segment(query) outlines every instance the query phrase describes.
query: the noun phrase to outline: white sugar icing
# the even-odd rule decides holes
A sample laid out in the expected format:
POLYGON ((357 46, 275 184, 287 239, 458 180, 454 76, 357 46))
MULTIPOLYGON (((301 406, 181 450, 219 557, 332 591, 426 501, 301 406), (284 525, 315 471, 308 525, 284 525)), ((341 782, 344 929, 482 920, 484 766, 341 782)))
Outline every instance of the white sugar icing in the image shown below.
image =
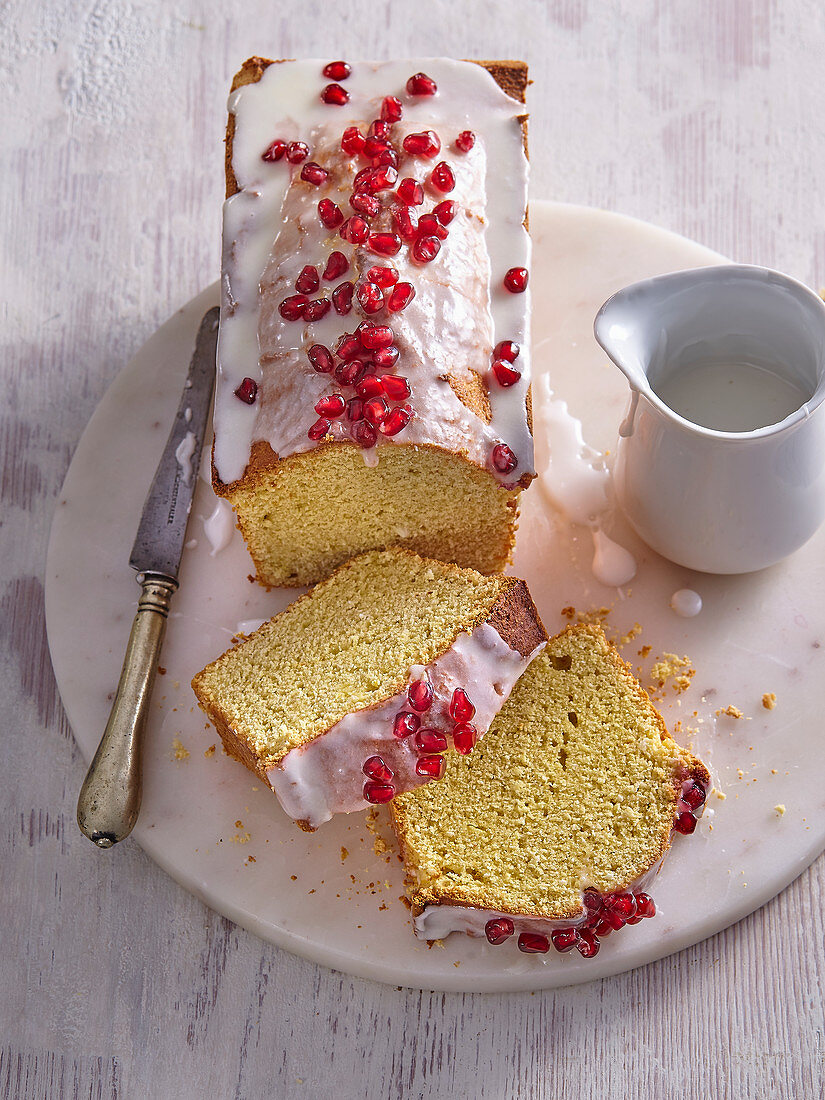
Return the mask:
MULTIPOLYGON (((331 348, 341 333, 353 330, 364 317, 356 308, 344 318, 333 311, 314 323, 284 321, 276 310, 306 263, 322 269, 331 250, 344 251, 352 265, 344 280, 375 264, 392 264, 418 291, 408 309, 389 318, 401 356, 396 371, 410 380, 415 419, 393 440, 380 436, 378 448, 364 459, 373 464, 389 442, 437 444, 463 453, 488 468, 493 445, 504 441, 518 458, 516 470, 497 478, 509 487, 534 470, 532 443, 525 412, 529 370, 529 291, 513 295, 502 287, 503 274, 512 266, 529 267, 531 241, 523 225, 527 194, 527 165, 520 122, 525 108, 504 93, 484 69, 469 62, 431 59, 354 65, 346 86, 351 98, 344 108, 321 103, 323 61, 311 60, 271 64, 258 82, 241 87, 230 96, 229 109, 235 120, 232 166, 240 190, 224 206, 222 305, 215 412, 215 469, 224 484, 242 477, 253 441, 265 440, 280 457, 318 446, 307 435, 318 398, 339 388, 329 376, 315 373, 304 352, 314 342, 331 348), (316 205, 323 196, 333 199, 349 217, 348 186, 362 164, 340 154, 340 135, 347 125, 366 126, 379 115, 381 98, 391 93, 401 98, 405 117, 392 128, 394 146, 409 132, 433 128, 441 137, 442 151, 433 161, 401 154, 398 174, 424 180, 437 160, 447 159, 456 174, 456 189, 447 196, 461 207, 437 258, 426 266, 411 265, 407 245, 389 261, 345 242, 321 224, 316 205), (509 389, 490 383, 490 424, 463 406, 446 380, 447 373, 460 382, 488 369, 492 348, 503 338, 519 343, 521 379, 509 389), (261 154, 274 138, 306 141, 311 157, 332 170, 329 180, 319 188, 297 183, 301 166, 261 161, 261 154), (422 67, 438 82, 435 97, 409 97, 404 90, 407 77, 422 67), (251 407, 233 395, 245 376, 259 383, 259 398, 251 407), (467 155, 452 148, 456 135, 467 128, 476 132, 476 145, 467 155)), ((332 439, 349 439, 346 422, 333 421, 332 439)), ((387 212, 375 218, 374 230, 389 230, 387 212)), ((429 195, 418 216, 446 196, 429 195)))
MULTIPOLYGON (((393 784, 399 794, 429 781, 415 772, 418 756, 413 737, 398 740, 392 732, 397 713, 410 709, 404 691, 379 706, 346 715, 326 733, 289 753, 266 775, 286 814, 315 828, 337 813, 363 810, 369 805, 362 796, 365 777, 362 764, 371 756, 379 754, 394 774, 393 784)), ((481 735, 486 731, 530 661, 545 647, 543 641, 526 657, 508 645, 493 626, 485 623, 471 632, 460 632, 450 648, 427 667, 415 666, 410 670, 409 683, 427 674, 434 691, 433 705, 422 719, 422 725, 447 730, 453 726, 447 710, 455 688, 464 687, 477 711, 472 721, 481 735)))
POLYGON ((703 601, 701 595, 696 591, 689 589, 680 589, 673 593, 670 602, 670 606, 677 615, 687 618, 696 616, 701 612, 703 605, 703 601))
POLYGON ((226 499, 218 498, 211 514, 203 520, 204 528, 204 533, 211 546, 210 556, 215 556, 228 546, 231 541, 235 529, 234 514, 226 499))

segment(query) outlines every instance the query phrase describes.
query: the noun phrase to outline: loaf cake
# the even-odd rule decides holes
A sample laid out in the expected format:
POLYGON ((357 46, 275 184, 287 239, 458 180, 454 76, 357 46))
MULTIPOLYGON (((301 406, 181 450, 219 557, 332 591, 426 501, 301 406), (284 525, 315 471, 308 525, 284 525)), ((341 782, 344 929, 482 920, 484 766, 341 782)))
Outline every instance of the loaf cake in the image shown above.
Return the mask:
POLYGON ((270 785, 287 814, 310 831, 336 813, 362 809, 442 776, 448 742, 459 755, 471 752, 527 665, 543 646, 547 638, 524 582, 504 575, 490 576, 423 558, 402 549, 368 552, 349 562, 198 674, 191 683, 202 707, 214 723, 227 751, 270 785))
POLYGON ((444 59, 378 63, 251 60, 246 62, 233 81, 227 134, 221 317, 214 423, 213 486, 233 506, 262 584, 285 586, 312 584, 361 551, 395 546, 490 573, 508 563, 515 536, 519 493, 535 476, 529 406, 529 238, 526 228, 527 175, 525 93, 528 71, 522 62, 464 62, 444 59))
POLYGON ((390 808, 404 859, 416 935, 432 941, 459 930, 499 944, 514 936, 524 952, 577 949, 587 958, 597 953, 603 935, 656 913, 646 886, 670 846, 673 831, 692 833, 710 782, 706 767, 672 740, 646 693, 598 627, 580 624, 557 635, 525 671, 486 736, 469 758, 449 752, 443 781, 398 797, 390 808))

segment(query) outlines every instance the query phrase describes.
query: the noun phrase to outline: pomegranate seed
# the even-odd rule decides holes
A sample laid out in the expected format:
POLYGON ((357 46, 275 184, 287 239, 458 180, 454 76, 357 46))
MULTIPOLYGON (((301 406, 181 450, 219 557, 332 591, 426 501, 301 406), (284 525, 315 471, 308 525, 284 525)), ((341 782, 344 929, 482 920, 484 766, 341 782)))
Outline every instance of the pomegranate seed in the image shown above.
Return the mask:
POLYGON ((318 208, 319 218, 324 226, 331 229, 337 228, 343 222, 344 218, 343 214, 340 209, 332 200, 326 198, 319 201, 318 208))
POLYGON ((296 294, 287 297, 279 304, 279 313, 284 319, 294 321, 303 317, 308 301, 305 295, 301 294, 296 294))
POLYGON ((421 263, 430 263, 438 254, 441 247, 441 241, 435 236, 419 237, 412 247, 412 254, 414 259, 421 263))
POLYGON ((443 200, 434 207, 432 212, 442 226, 447 226, 453 221, 458 212, 458 204, 452 200, 443 200))
POLYGON ((603 909, 604 905, 601 895, 595 890, 589 889, 584 891, 583 898, 583 903, 586 909, 591 913, 598 913, 603 909))
POLYGON ((325 78, 336 81, 345 80, 351 73, 351 66, 343 60, 339 60, 328 63, 322 70, 322 74, 325 78))
POLYGON ((625 922, 636 915, 637 906, 634 896, 630 893, 625 892, 609 895, 605 900, 605 906, 613 913, 622 918, 625 922))
POLYGON ((487 922, 485 926, 485 934, 488 941, 493 945, 497 945, 503 942, 514 934, 514 924, 512 920, 506 917, 493 919, 487 922))
POLYGON ((579 934, 579 939, 575 946, 583 958, 592 958, 599 952, 600 946, 599 940, 591 930, 582 930, 579 934))
POLYGON ((235 396, 248 405, 254 404, 256 400, 258 391, 258 383, 249 377, 245 377, 234 392, 235 396))
POLYGON ((397 715, 394 723, 393 732, 396 737, 400 739, 406 738, 417 731, 420 725, 420 719, 418 715, 412 712, 406 711, 402 711, 397 715))
POLYGON ((420 756, 416 763, 416 774, 434 779, 438 779, 442 778, 446 767, 445 759, 441 756, 420 756))
POLYGON ((492 462, 495 469, 501 473, 509 473, 517 467, 518 463, 516 457, 510 448, 503 443, 499 443, 492 449, 492 462))
POLYGON ((390 146, 386 146, 371 158, 371 166, 378 167, 387 165, 397 170, 399 161, 397 152, 390 146))
POLYGON ((515 267, 508 270, 504 276, 503 285, 510 293, 521 293, 525 291, 528 283, 529 274, 527 269, 522 267, 515 267))
POLYGON ((436 82, 431 78, 421 71, 409 77, 406 86, 407 93, 414 96, 431 96, 436 94, 437 90, 436 82))
POLYGON ((345 254, 340 251, 336 250, 330 253, 322 276, 325 281, 333 281, 337 279, 347 271, 350 265, 348 259, 345 254))
POLYGON ((464 689, 460 688, 456 688, 453 692, 449 708, 450 717, 457 722, 468 722, 475 716, 475 708, 464 689))
POLYGON ((310 428, 307 433, 310 439, 317 441, 324 437, 330 429, 331 425, 329 420, 322 417, 317 420, 310 428))
POLYGON ((339 234, 342 238, 350 243, 357 244, 364 243, 369 235, 369 228, 365 220, 357 215, 353 215, 342 224, 339 230, 339 234))
POLYGON ((435 729, 426 727, 419 729, 415 736, 415 744, 419 751, 430 754, 445 752, 447 748, 447 739, 441 732, 435 729))
POLYGON ((332 293, 332 300, 335 311, 340 315, 345 315, 350 312, 354 288, 352 281, 347 281, 338 285, 332 293))
POLYGON ((435 131, 429 130, 421 132, 409 134, 404 138, 402 144, 405 151, 410 154, 424 156, 432 158, 441 151, 441 143, 440 139, 435 131))
POLYGON ((390 369, 395 365, 399 357, 398 349, 392 345, 391 346, 375 350, 372 355, 372 360, 376 368, 381 369, 390 369))
POLYGON ((373 139, 385 141, 389 138, 391 128, 389 122, 383 118, 379 118, 372 121, 369 127, 367 136, 368 140, 373 139))
POLYGON ((359 397, 350 399, 347 403, 346 414, 347 419, 352 422, 361 420, 363 416, 363 400, 359 397))
POLYGON ((393 289, 387 300, 387 307, 390 312, 399 312, 407 307, 415 296, 416 292, 412 284, 405 282, 399 282, 393 289))
POLYGON ((297 165, 307 158, 309 154, 309 148, 304 142, 291 142, 287 145, 286 154, 286 158, 289 163, 297 165))
POLYGON ((423 188, 419 182, 410 177, 405 177, 398 185, 396 192, 396 197, 402 202, 407 205, 418 206, 424 202, 424 195, 423 188))
POLYGON ((558 929, 553 931, 550 938, 553 946, 558 952, 563 953, 569 952, 577 945, 579 938, 579 933, 576 929, 571 927, 571 928, 558 929))
POLYGON ((318 344, 310 346, 307 354, 310 362, 314 369, 319 373, 331 373, 334 368, 334 360, 332 354, 326 346, 318 344))
POLYGON ((706 793, 703 787, 699 784, 694 782, 692 786, 682 793, 681 800, 692 810, 698 809, 706 801, 706 793))
POLYGON ((325 104, 343 106, 349 101, 349 94, 339 83, 332 83, 325 86, 321 93, 321 99, 325 104))
POLYGON ((354 126, 350 126, 345 129, 342 135, 341 144, 342 151, 350 155, 357 155, 363 151, 365 143, 365 137, 358 128, 354 126))
POLYGON ((334 376, 339 383, 343 385, 355 387, 361 382, 367 373, 368 369, 367 364, 357 359, 340 364, 335 369, 334 376))
POLYGON ((497 381, 502 387, 507 388, 513 385, 521 379, 521 372, 512 367, 506 360, 495 360, 492 365, 492 369, 497 381))
POLYGON ((402 117, 403 111, 401 101, 397 98, 393 96, 387 96, 382 100, 381 113, 381 118, 385 121, 391 123, 399 121, 402 117))
POLYGON ((410 397, 410 386, 408 381, 404 376, 390 375, 383 375, 380 379, 381 384, 384 391, 391 400, 398 401, 403 401, 410 397))
POLYGON ((394 777, 394 773, 386 764, 380 756, 375 755, 368 758, 365 762, 362 769, 363 773, 369 778, 380 783, 389 783, 394 777))
POLYGON ((379 255, 388 256, 393 256, 397 254, 401 247, 402 242, 399 236, 393 233, 374 233, 370 234, 367 246, 369 250, 379 255))
POLYGON ((371 282, 362 282, 358 284, 356 291, 356 297, 360 306, 365 313, 370 314, 376 313, 383 308, 384 302, 382 291, 377 285, 371 282))
POLYGON ((377 325, 372 324, 359 326, 359 334, 360 340, 364 347, 370 349, 378 349, 389 346, 393 341, 393 333, 391 327, 384 325, 377 325))
POLYGON ((501 359, 511 363, 515 361, 518 357, 520 352, 520 346, 512 341, 502 341, 496 345, 493 354, 493 359, 501 359))
POLYGON ((383 397, 374 397, 365 402, 364 407, 364 419, 374 426, 379 426, 386 417, 389 410, 389 406, 383 397))
POLYGON ((331 301, 327 298, 322 297, 308 303, 304 313, 304 320, 307 322, 314 322, 323 318, 329 312, 331 305, 331 301))
POLYGON ((363 796, 366 801, 373 804, 381 804, 389 802, 395 795, 395 787, 390 784, 383 784, 372 781, 367 781, 364 785, 363 792, 363 796))
POLYGON ((417 233, 417 225, 413 219, 410 211, 405 207, 394 210, 392 217, 392 224, 393 228, 402 239, 409 242, 415 240, 417 233))
POLYGON ((637 916, 644 918, 649 918, 654 916, 656 912, 656 907, 652 898, 647 893, 640 893, 636 895, 636 906, 637 916))
POLYGON ((380 156, 387 151, 389 147, 388 142, 384 139, 372 136, 368 134, 363 152, 363 155, 371 160, 380 156))
POLYGON ((693 814, 689 810, 685 810, 677 815, 674 824, 674 829, 680 833, 686 835, 690 835, 695 831, 697 820, 693 814))
POLYGON ((361 350, 361 342, 358 336, 354 333, 343 333, 339 338, 334 346, 333 351, 338 357, 346 362, 353 359, 361 350))
MULTIPOLYGON (((356 389, 358 396, 363 399, 367 399, 379 396, 384 393, 384 389, 380 379, 373 375, 367 375, 362 381, 358 383, 356 389)), ((361 414, 363 417, 363 409, 361 414)))
POLYGON ((419 218, 418 227, 418 234, 421 236, 435 236, 442 240, 446 239, 449 235, 448 229, 441 224, 433 214, 424 214, 419 218))
POLYGON ((625 924, 634 926, 639 923, 641 923, 642 917, 637 914, 636 916, 629 918, 625 924))
POLYGON ((437 164, 430 175, 430 181, 437 190, 443 193, 448 193, 455 188, 455 175, 451 168, 446 162, 442 161, 437 164))
POLYGON ((351 433, 354 440, 363 448, 369 448, 375 445, 377 439, 377 435, 375 427, 365 420, 361 419, 354 424, 351 433))
POLYGON ((475 727, 471 723, 464 722, 456 725, 453 729, 453 740, 456 751, 463 755, 469 754, 474 747, 478 739, 478 733, 475 727))
POLYGON ((350 198, 350 205, 359 213, 367 217, 373 217, 381 210, 381 203, 378 198, 363 191, 356 191, 350 198))
POLYGON ((407 406, 396 406, 389 414, 380 426, 380 430, 384 435, 393 436, 397 434, 407 426, 412 418, 412 410, 407 406))
POLYGON ((547 938, 542 935, 527 933, 523 933, 519 935, 517 943, 519 950, 525 953, 546 953, 549 949, 550 944, 547 938))
POLYGON ((319 278, 317 268, 311 265, 305 265, 295 282, 295 290, 303 294, 310 294, 317 290, 319 286, 319 278))
POLYGON ((287 150, 287 143, 280 139, 276 139, 270 144, 261 156, 262 161, 273 163, 281 160, 284 156, 287 150))
POLYGON ((612 930, 619 930, 625 925, 626 921, 624 917, 619 913, 612 910, 606 907, 602 916, 602 923, 606 923, 612 930))
POLYGON ((383 288, 387 288, 393 286, 398 280, 399 276, 397 270, 390 266, 380 266, 376 265, 369 268, 365 278, 383 288))
POLYGON ((317 163, 309 161, 303 167, 300 174, 300 178, 304 181, 312 184, 318 186, 325 182, 329 175, 329 172, 317 163))
POLYGON ((475 141, 475 135, 472 131, 467 130, 463 131, 457 136, 455 144, 458 149, 462 152, 467 153, 474 147, 475 141))
POLYGON ((345 400, 341 394, 337 393, 320 398, 314 407, 316 412, 322 417, 329 419, 337 418, 343 414, 345 407, 345 400))
POLYGON ((433 689, 431 684, 428 679, 414 680, 408 688, 408 699, 412 708, 419 713, 424 713, 430 709, 433 699, 433 689))
POLYGON ((395 186, 398 176, 397 168, 390 164, 375 167, 367 170, 369 174, 361 180, 360 187, 372 193, 374 193, 389 189, 395 186))

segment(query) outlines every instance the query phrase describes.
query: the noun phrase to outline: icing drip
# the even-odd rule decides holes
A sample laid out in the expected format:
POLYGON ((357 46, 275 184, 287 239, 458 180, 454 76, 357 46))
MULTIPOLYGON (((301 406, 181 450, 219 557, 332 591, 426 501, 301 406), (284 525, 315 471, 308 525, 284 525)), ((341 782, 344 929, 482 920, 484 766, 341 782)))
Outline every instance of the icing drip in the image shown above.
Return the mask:
MULTIPOLYGON (((512 266, 529 266, 530 243, 522 222, 526 205, 526 165, 520 121, 525 108, 506 95, 480 66, 465 62, 430 60, 355 65, 346 86, 351 102, 334 109, 320 102, 321 61, 271 64, 259 82, 237 89, 228 106, 234 116, 233 167, 241 191, 225 202, 222 308, 215 415, 215 467, 226 484, 242 477, 254 440, 265 440, 281 458, 319 445, 306 435, 317 417, 313 407, 320 397, 339 389, 329 375, 315 373, 306 360, 306 349, 315 342, 331 348, 340 334, 354 329, 363 318, 357 309, 342 318, 333 309, 317 322, 285 321, 276 309, 294 290, 295 277, 307 263, 322 271, 332 249, 344 252, 351 264, 343 278, 355 280, 372 264, 390 263, 417 293, 405 311, 371 318, 391 325, 400 355, 396 372, 409 380, 415 417, 392 441, 380 435, 373 462, 388 443, 434 444, 464 453, 510 487, 535 469, 524 407, 529 379, 529 294, 509 294, 502 286, 503 273, 512 266), (340 135, 348 125, 366 128, 386 94, 397 94, 403 102, 404 120, 393 127, 391 142, 399 150, 404 135, 432 128, 441 136, 443 156, 456 174, 456 188, 448 196, 460 206, 438 257, 428 265, 412 264, 407 246, 389 261, 345 242, 319 222, 317 202, 328 197, 348 216, 352 177, 365 162, 340 153, 340 135), (508 388, 489 382, 490 421, 465 408, 445 376, 449 373, 458 387, 488 372, 493 346, 504 338, 520 344, 520 380, 508 388), (307 141, 312 157, 331 172, 320 188, 299 181, 300 167, 261 161, 261 153, 275 137, 307 141), (439 85, 437 96, 411 98, 403 91, 408 75, 423 66, 439 85), (492 471, 489 455, 497 442, 503 442, 516 454, 518 465, 508 475, 492 471), (259 382, 259 401, 249 407, 233 396, 244 376, 259 382), (465 129, 475 129, 478 138, 469 153, 455 151, 454 140, 465 129)), ((411 157, 400 152, 399 179, 410 175, 424 184, 438 158, 411 157)), ((333 420, 330 435, 335 440, 350 439, 346 420, 333 420)), ((427 212, 444 197, 425 185, 426 201, 415 214, 427 212)), ((383 233, 390 230, 388 207, 376 216, 370 229, 383 233)), ((338 279, 319 291, 327 297, 338 279)))
MULTIPOLYGON (((419 756, 411 737, 400 739, 393 735, 395 715, 408 708, 406 689, 379 706, 346 715, 326 733, 291 751, 266 775, 283 809, 289 816, 314 828, 338 813, 363 810, 369 805, 363 798, 364 775, 361 767, 369 756, 379 755, 393 772, 396 791, 401 794, 429 780, 414 769, 419 756)), ((448 650, 427 667, 415 666, 410 672, 409 683, 427 675, 434 691, 433 703, 425 718, 427 726, 452 728, 447 710, 455 687, 466 688, 476 709, 474 722, 480 734, 485 733, 527 665, 545 647, 543 642, 528 657, 511 648, 490 624, 484 624, 469 633, 461 632, 448 650)))

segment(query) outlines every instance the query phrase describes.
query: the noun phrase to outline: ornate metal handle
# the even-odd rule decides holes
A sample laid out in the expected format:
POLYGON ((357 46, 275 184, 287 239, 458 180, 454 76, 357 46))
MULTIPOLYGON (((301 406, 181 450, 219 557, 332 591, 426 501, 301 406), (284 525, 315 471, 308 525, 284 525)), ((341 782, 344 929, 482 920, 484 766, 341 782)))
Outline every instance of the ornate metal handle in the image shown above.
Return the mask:
POLYGON ((143 739, 171 598, 179 585, 174 579, 156 574, 139 574, 137 579, 143 589, 132 627, 115 699, 106 728, 81 789, 77 809, 77 821, 82 832, 101 848, 108 848, 128 836, 137 821, 142 797, 142 759, 143 739))

